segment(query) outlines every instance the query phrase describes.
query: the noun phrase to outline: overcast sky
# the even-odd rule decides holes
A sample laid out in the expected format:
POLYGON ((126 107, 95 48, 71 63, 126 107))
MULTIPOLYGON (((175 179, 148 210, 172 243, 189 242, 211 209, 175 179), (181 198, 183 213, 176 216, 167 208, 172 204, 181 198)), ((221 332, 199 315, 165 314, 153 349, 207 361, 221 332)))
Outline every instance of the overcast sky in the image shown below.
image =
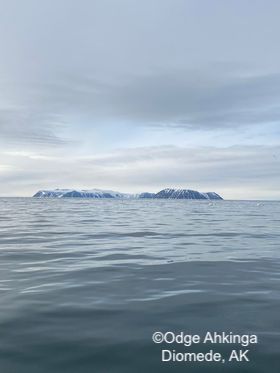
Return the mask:
POLYGON ((280 21, 280 1, 219 0, 0 0, 0 196, 30 196, 40 189, 61 187, 78 188, 103 188, 129 192, 157 191, 166 187, 177 187, 216 192, 229 199, 280 199, 280 21))

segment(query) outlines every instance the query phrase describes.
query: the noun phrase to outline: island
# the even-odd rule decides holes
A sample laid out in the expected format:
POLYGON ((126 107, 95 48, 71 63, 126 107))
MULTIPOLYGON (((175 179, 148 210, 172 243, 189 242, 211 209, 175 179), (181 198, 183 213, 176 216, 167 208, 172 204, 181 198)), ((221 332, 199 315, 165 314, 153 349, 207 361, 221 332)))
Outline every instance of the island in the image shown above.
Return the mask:
POLYGON ((218 194, 214 192, 208 192, 204 193, 193 190, 187 189, 177 189, 167 188, 155 193, 146 192, 138 194, 123 193, 109 190, 93 189, 90 190, 68 189, 40 190, 32 197, 39 198, 75 198, 112 199, 180 199, 203 200, 223 200, 223 198, 218 194))

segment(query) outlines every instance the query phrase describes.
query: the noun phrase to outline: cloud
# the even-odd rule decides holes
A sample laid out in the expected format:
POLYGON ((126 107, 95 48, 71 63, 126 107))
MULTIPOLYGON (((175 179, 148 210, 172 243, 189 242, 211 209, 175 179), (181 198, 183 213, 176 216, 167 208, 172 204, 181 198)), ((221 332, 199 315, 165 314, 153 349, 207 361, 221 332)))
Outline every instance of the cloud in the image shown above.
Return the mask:
POLYGON ((227 73, 223 71, 218 72, 203 71, 175 70, 160 73, 156 72, 132 78, 118 85, 113 85, 107 90, 96 94, 95 100, 100 108, 109 113, 115 118, 119 118, 142 125, 165 126, 198 129, 212 129, 231 128, 279 122, 280 108, 280 74, 251 75, 227 73))
POLYGON ((25 110, 8 110, 0 112, 0 130, 3 136, 10 137, 14 134, 18 139, 57 144, 64 141, 55 134, 59 127, 55 123, 60 120, 60 125, 73 127, 80 126, 82 130, 100 127, 107 123, 126 123, 130 125, 158 128, 171 128, 210 130, 245 128, 249 126, 266 125, 278 123, 280 116, 280 74, 256 75, 240 75, 222 72, 217 75, 201 71, 177 71, 158 72, 120 79, 110 83, 92 78, 72 76, 42 85, 34 98, 34 104, 25 110))
POLYGON ((279 102, 280 95, 279 50, 278 46, 279 24, 278 20, 279 6, 276 1, 268 6, 259 2, 252 9, 251 5, 240 1, 205 3, 179 0, 171 1, 163 0, 151 2, 121 1, 83 1, 83 5, 71 0, 60 0, 54 8, 49 2, 39 5, 35 0, 30 0, 25 4, 18 2, 5 2, 0 18, 0 42, 1 46, 0 77, 1 86, 0 138, 11 141, 58 145, 67 139, 60 132, 60 127, 64 126, 69 138, 74 137, 80 127, 82 131, 102 127, 108 123, 126 122, 131 126, 146 126, 190 129, 217 130, 278 122, 280 111, 279 102))
POLYGON ((25 1, 3 1, 0 19, 0 43, 1 49, 0 72, 0 161, 1 193, 31 195, 36 188, 64 186, 105 187, 127 190, 153 190, 170 185, 220 191, 227 196, 278 196, 278 161, 270 153, 278 154, 279 136, 280 100, 279 3, 256 2, 254 6, 244 1, 213 2, 173 0, 138 1, 86 0, 59 0, 54 8, 52 2, 25 1), (126 148, 117 152, 116 147, 126 148))
POLYGON ((59 126, 52 115, 39 110, 19 107, 20 108, 9 108, 0 110, 0 143, 7 145, 8 144, 24 144, 30 146, 55 146, 64 144, 67 141, 55 134, 59 126))
POLYGON ((171 146, 163 146, 161 147, 146 147, 131 149, 124 149, 105 154, 92 157, 80 157, 70 156, 66 158, 41 158, 33 154, 29 155, 5 154, 1 157, 6 165, 11 167, 0 171, 0 175, 3 183, 2 193, 32 195, 38 189, 62 187, 77 188, 96 188, 112 189, 129 192, 156 191, 166 187, 176 187, 196 189, 203 191, 215 191, 222 194, 226 198, 266 198, 271 199, 280 197, 278 185, 280 181, 279 171, 280 159, 280 146, 236 146, 225 148, 208 147, 192 148, 186 148, 171 146))

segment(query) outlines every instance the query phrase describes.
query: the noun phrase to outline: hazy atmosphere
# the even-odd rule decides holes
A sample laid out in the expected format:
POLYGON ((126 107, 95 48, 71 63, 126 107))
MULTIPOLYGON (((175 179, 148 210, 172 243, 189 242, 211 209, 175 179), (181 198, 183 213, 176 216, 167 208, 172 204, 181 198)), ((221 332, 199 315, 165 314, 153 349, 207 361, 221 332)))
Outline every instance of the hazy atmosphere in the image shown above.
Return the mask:
POLYGON ((89 1, 85 0, 29 1, 0 0, 0 52, 0 196, 32 196, 38 189, 59 187, 80 188, 103 188, 131 192, 157 191, 166 187, 178 187, 217 192, 228 199, 280 199, 280 171, 280 74, 279 25, 280 1, 203 1, 169 0, 89 1))

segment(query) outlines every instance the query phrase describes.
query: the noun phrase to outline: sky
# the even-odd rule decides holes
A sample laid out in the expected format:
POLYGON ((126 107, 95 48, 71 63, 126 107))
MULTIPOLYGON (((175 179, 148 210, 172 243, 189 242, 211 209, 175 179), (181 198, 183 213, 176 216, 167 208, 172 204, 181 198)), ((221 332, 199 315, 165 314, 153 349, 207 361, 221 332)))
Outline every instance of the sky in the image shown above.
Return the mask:
POLYGON ((125 192, 154 192, 167 187, 194 189, 204 192, 215 191, 227 199, 280 199, 280 50, 279 46, 280 26, 280 2, 276 0, 84 0, 0 0, 0 196, 32 196, 37 190, 56 188, 110 189, 125 192))

